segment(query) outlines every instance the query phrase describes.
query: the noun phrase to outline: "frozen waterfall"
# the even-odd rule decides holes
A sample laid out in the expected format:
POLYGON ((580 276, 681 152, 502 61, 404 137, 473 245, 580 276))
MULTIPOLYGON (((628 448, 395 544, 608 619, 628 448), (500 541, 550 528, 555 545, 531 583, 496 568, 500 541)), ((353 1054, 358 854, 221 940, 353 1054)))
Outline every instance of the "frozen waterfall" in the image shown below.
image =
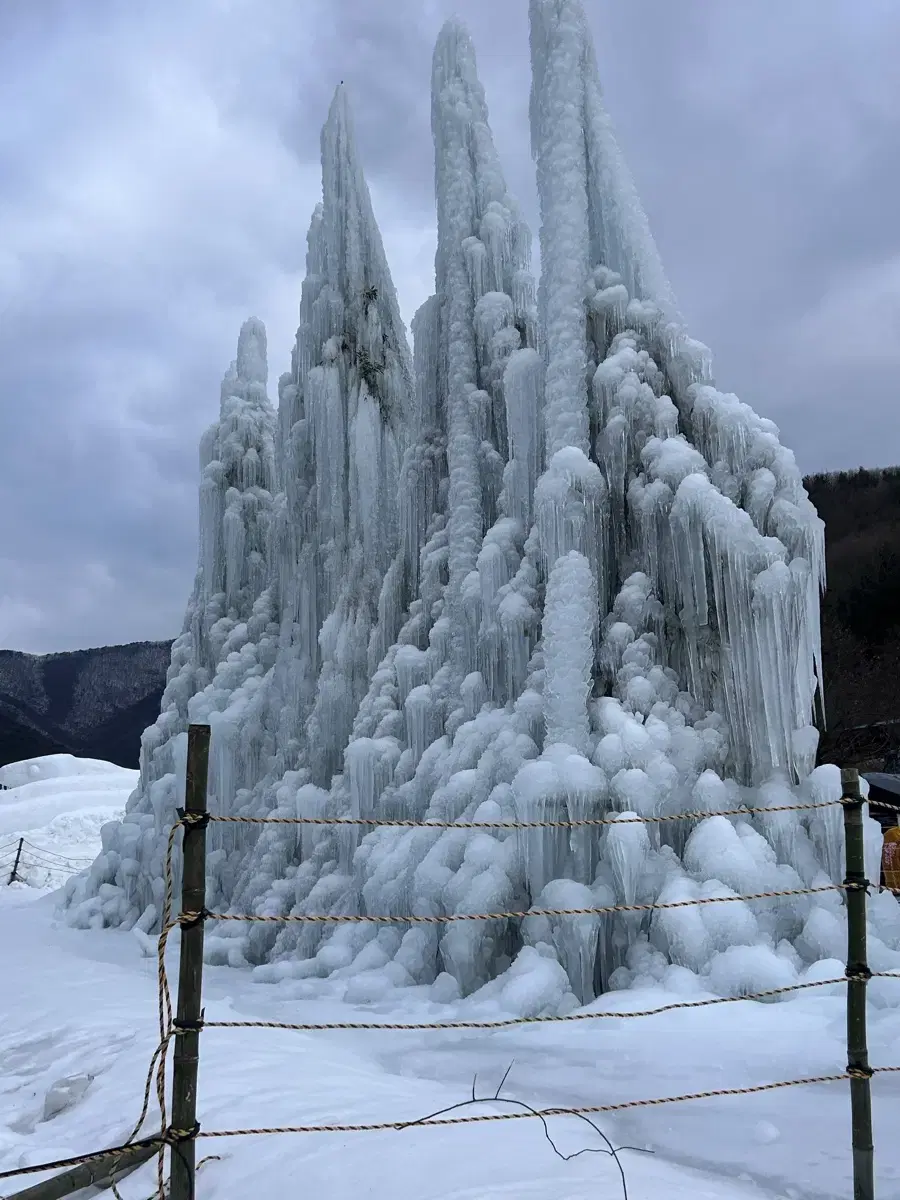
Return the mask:
MULTIPOLYGON (((504 989, 523 1012, 564 1011, 604 990, 692 973, 722 995, 793 982, 842 952, 843 904, 837 892, 665 910, 552 917, 532 909, 600 908, 817 887, 840 879, 843 834, 839 809, 784 811, 785 805, 838 799, 838 769, 816 767, 813 707, 822 684, 818 599, 824 582, 824 530, 775 426, 714 383, 708 350, 686 334, 602 101, 596 60, 581 0, 531 0, 531 130, 540 199, 542 274, 537 288, 530 267, 531 233, 504 181, 470 37, 457 21, 444 26, 433 54, 431 110, 438 233, 434 294, 414 315, 412 356, 363 172, 346 95, 339 87, 322 134, 322 198, 312 217, 292 369, 279 380, 277 416, 266 395, 266 331, 247 321, 222 390, 220 416, 201 441, 199 569, 157 722, 143 734, 140 781, 122 821, 105 827, 100 858, 66 887, 67 918, 77 926, 158 928, 164 850, 181 796, 188 721, 212 725, 210 804, 213 813, 442 822, 442 826, 210 826, 209 907, 272 916, 387 915, 393 924, 221 923, 207 931, 210 961, 254 968, 259 981, 343 979, 347 996, 376 996, 389 986, 431 985, 435 999, 504 989), (432 925, 403 917, 525 913, 432 925), (558 822, 542 828, 467 828, 525 821, 558 822)), ((900 965, 900 909, 886 896, 871 906, 872 961, 900 965)))

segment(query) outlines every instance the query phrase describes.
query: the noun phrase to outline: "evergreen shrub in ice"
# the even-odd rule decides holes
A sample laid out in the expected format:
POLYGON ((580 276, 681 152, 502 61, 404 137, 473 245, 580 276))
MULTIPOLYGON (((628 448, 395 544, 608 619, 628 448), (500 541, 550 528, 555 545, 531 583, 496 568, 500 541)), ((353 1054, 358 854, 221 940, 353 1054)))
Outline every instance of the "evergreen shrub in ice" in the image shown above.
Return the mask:
MULTIPOLYGON (((824 581, 823 528, 775 426, 713 383, 709 352, 685 333, 602 101, 594 52, 580 0, 531 0, 531 130, 540 197, 542 274, 537 289, 530 268, 531 234, 503 179, 469 35, 454 21, 443 28, 433 55, 432 103, 438 231, 434 295, 415 313, 411 357, 341 87, 322 133, 323 197, 312 218, 292 370, 279 380, 277 415, 267 399, 265 330, 249 320, 223 387, 220 418, 201 441, 200 560, 183 632, 175 644, 161 715, 143 737, 140 781, 122 821, 104 828, 102 855, 65 890, 69 918, 76 926, 158 928, 165 846, 181 796, 188 722, 212 725, 210 807, 222 814, 493 822, 610 818, 609 825, 535 829, 210 826, 209 907, 261 914, 439 916, 682 901, 820 886, 843 877, 841 810, 778 812, 784 804, 834 801, 841 794, 837 768, 816 767, 812 709, 820 688, 819 597, 824 581), (635 820, 704 812, 692 820, 639 824, 635 820)), ((563 1011, 609 988, 636 985, 740 995, 817 975, 844 952, 844 908, 838 891, 813 895, 567 918, 532 915, 435 924, 222 924, 207 936, 210 961, 254 966, 259 980, 332 978, 351 1002, 374 1002, 393 986, 430 985, 438 1002, 473 994, 525 1013, 563 1011)), ((882 894, 871 903, 871 960, 881 968, 900 964, 898 903, 882 894)), ((868 822, 870 873, 877 871, 878 829, 868 822)))

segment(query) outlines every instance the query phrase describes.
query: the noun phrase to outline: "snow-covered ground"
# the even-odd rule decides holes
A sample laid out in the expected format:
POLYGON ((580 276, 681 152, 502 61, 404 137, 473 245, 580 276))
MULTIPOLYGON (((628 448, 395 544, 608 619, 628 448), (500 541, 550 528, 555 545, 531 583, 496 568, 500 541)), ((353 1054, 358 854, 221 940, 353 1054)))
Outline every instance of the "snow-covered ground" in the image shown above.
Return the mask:
MULTIPOLYGON (((476 1076, 478 1096, 494 1090, 512 1063, 502 1095, 538 1107, 593 1105, 841 1072, 845 1064, 843 988, 831 987, 773 1004, 743 1002, 627 1020, 622 1014, 686 998, 655 990, 610 994, 590 1007, 614 1014, 594 1021, 525 1026, 499 1031, 369 1032, 206 1031, 201 1048, 199 1116, 205 1129, 414 1120, 467 1099, 476 1076)), ((73 930, 58 918, 54 893, 16 884, 0 889, 0 950, 9 981, 0 991, 0 1171, 95 1150, 126 1138, 138 1113, 148 1064, 157 1039, 155 963, 131 933, 73 930), (45 1120, 46 1094, 62 1079, 81 1074, 91 1078, 78 1101, 45 1120)), ((300 1179, 309 1195, 352 1200, 576 1200, 623 1195, 614 1161, 586 1152, 567 1162, 556 1156, 535 1119, 500 1123, 376 1133, 287 1135, 202 1141, 199 1153, 222 1156, 202 1167, 197 1188, 203 1200, 286 1194, 300 1179)), ((653 1155, 622 1151, 630 1200, 844 1199, 850 1194, 849 1103, 846 1082, 641 1109, 597 1119, 612 1143, 650 1149, 653 1155)), ((0 832, 27 836, 50 852, 85 858, 99 849, 99 825, 122 809, 136 773, 56 755, 0 796, 0 832)), ((499 1002, 438 1007, 416 988, 376 1004, 353 1006, 336 998, 347 985, 331 980, 260 985, 238 970, 208 967, 204 989, 208 1020, 266 1019, 286 1022, 443 1020, 503 1016, 499 1002)), ((873 1081, 878 1200, 900 1197, 900 1075, 881 1075, 873 1081)), ((900 980, 876 980, 871 991, 870 1042, 873 1064, 900 1064, 900 980)), ((604 1148, 601 1138, 575 1118, 553 1118, 549 1129, 561 1153, 604 1148)), ((145 1200, 154 1189, 155 1167, 150 1163, 120 1185, 124 1200, 145 1200)), ((0 1181, 0 1192, 9 1195, 36 1177, 0 1181)), ((17 766, 0 772, 3 782, 18 781, 17 766)), ((511 1109, 490 1104, 458 1114, 511 1109)))

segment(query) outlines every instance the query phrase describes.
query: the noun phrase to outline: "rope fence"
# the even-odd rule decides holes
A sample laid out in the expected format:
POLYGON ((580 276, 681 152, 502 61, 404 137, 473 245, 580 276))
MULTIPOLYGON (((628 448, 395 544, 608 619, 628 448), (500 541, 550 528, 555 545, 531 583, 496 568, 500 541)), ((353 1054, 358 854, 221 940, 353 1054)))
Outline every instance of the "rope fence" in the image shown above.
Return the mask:
POLYGON ((71 858, 35 844, 24 837, 14 839, 0 847, 0 875, 4 876, 7 886, 17 882, 26 882, 29 871, 37 870, 47 875, 71 873, 84 869, 91 864, 92 859, 71 858))
POLYGON ((862 802, 856 771, 841 772, 844 795, 838 801, 644 816, 626 815, 568 821, 485 822, 388 820, 358 817, 267 817, 217 816, 205 810, 210 727, 193 725, 189 729, 185 808, 169 831, 165 860, 165 892, 157 952, 159 1042, 149 1065, 140 1116, 126 1143, 87 1155, 1 1172, 0 1179, 63 1170, 68 1174, 11 1196, 7 1200, 55 1200, 102 1178, 118 1200, 117 1180, 156 1155, 158 1200, 195 1200, 196 1172, 209 1158, 196 1162, 197 1140, 282 1134, 353 1133, 400 1131, 416 1127, 451 1127, 509 1120, 540 1119, 552 1147, 545 1120, 560 1116, 588 1117, 675 1103, 768 1092, 785 1088, 849 1081, 853 1113, 854 1193, 860 1200, 873 1200, 870 1082, 873 1075, 900 1072, 900 1066, 869 1066, 865 1031, 867 982, 873 978, 900 978, 900 971, 870 971, 866 961, 866 898, 870 884, 863 871, 862 802), (641 912, 819 894, 838 891, 846 896, 848 912, 848 962, 844 975, 736 995, 684 1001, 632 1012, 607 1011, 438 1022, 341 1022, 291 1023, 262 1020, 206 1021, 201 1005, 204 929, 206 921, 305 922, 321 924, 370 923, 444 924, 461 921, 522 920, 530 916, 558 918, 641 912), (540 1024, 647 1018, 677 1010, 697 1009, 746 1000, 767 1000, 798 991, 844 984, 848 993, 848 1066, 840 1073, 589 1106, 538 1109, 496 1094, 464 1104, 517 1104, 516 1111, 444 1116, 461 1105, 412 1120, 231 1129, 201 1129, 195 1111, 200 1032, 209 1029, 258 1029, 308 1032, 490 1030, 540 1024), (650 823, 811 810, 842 806, 846 836, 847 872, 843 883, 687 900, 565 909, 437 914, 242 914, 214 912, 205 908, 206 831, 209 823, 456 829, 495 829, 581 828, 626 823, 650 823), (165 958, 168 940, 175 928, 181 931, 177 1013, 173 1006, 165 958), (179 829, 183 833, 182 911, 174 918, 174 850, 179 829), (137 1138, 149 1114, 154 1084, 161 1131, 149 1137, 137 1138), (170 1119, 166 1088, 167 1055, 173 1040, 176 1046, 170 1119), (163 1158, 169 1146, 171 1179, 166 1187, 163 1158))

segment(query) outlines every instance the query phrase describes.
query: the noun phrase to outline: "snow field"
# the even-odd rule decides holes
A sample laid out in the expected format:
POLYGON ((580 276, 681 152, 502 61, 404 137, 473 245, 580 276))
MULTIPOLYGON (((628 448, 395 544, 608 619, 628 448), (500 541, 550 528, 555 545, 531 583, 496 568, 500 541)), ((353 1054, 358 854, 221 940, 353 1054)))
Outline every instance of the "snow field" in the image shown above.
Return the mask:
MULTIPOLYGON (((201 1048, 199 1115, 206 1130, 413 1120, 466 1099, 477 1075, 479 1096, 491 1092, 513 1063, 503 1094, 537 1107, 603 1104, 843 1070, 843 996, 832 990, 773 1006, 744 1002, 709 1010, 490 1032, 384 1033, 301 1033, 263 1030, 207 1030, 201 1048)), ((0 1050, 0 1168, 7 1169, 112 1145, 131 1132, 156 1036, 155 964, 127 934, 74 931, 53 921, 53 897, 36 899, 34 890, 7 889, 0 899, 0 946, 7 959, 28 957, 15 997, 6 996, 0 1050), (47 1101, 67 1090, 78 1098, 47 1120, 47 1101)), ((313 1194, 341 1198, 468 1200, 523 1196, 539 1200, 621 1194, 614 1163, 590 1152, 564 1163, 554 1155, 536 1122, 530 1121, 381 1133, 292 1135, 200 1141, 200 1155, 221 1154, 198 1175, 198 1194, 209 1200, 238 1200, 251 1186, 277 1196, 300 1176, 313 1194)), ((845 1083, 668 1106, 596 1118, 612 1143, 655 1150, 653 1156, 622 1152, 631 1200, 702 1197, 736 1200, 809 1197, 844 1200, 849 1183, 849 1114, 845 1083)), ((263 989, 233 969, 209 968, 204 987, 209 1020, 410 1021, 503 1014, 500 1005, 437 1006, 411 988, 394 1004, 349 1009, 344 1000, 296 998, 288 984, 263 989)), ((900 1094, 895 1077, 875 1077, 876 1160, 881 1194, 892 1195, 900 1185, 900 1162, 891 1116, 900 1094)), ((550 1134, 563 1155, 604 1145, 581 1120, 550 1118, 550 1134)), ((896 1053, 900 1032, 895 1009, 872 1012, 871 1047, 876 1064, 896 1053)), ((656 990, 619 993, 593 1005, 618 1013, 672 999, 656 990)), ((120 1185, 124 1200, 145 1200, 154 1190, 155 1166, 149 1165, 120 1185)), ((506 1111, 488 1104, 459 1114, 506 1111)), ((175 978, 177 946, 172 946, 169 967, 175 978)))

